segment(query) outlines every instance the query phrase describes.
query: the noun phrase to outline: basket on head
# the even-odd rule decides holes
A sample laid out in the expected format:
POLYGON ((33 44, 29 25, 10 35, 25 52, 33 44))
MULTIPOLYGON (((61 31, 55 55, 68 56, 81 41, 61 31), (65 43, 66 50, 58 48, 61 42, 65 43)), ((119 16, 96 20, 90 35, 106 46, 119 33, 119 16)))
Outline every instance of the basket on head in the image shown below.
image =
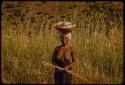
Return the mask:
POLYGON ((61 32, 61 33, 66 34, 70 32, 74 29, 76 25, 71 23, 72 22, 61 22, 63 21, 59 22, 55 24, 55 28, 61 32))

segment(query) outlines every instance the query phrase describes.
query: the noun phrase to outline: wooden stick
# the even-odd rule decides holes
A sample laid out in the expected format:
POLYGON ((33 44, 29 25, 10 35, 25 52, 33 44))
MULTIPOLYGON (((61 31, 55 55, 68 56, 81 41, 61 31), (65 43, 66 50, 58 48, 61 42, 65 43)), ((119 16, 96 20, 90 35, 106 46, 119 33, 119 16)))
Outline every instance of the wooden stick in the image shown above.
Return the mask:
MULTIPOLYGON (((70 70, 66 70, 66 72, 71 74, 77 77, 78 77, 83 80, 88 81, 87 79, 85 79, 77 73, 74 72, 70 70)), ((59 70, 63 70, 63 68, 58 66, 56 66, 52 64, 48 63, 44 61, 42 61, 43 64, 47 66, 50 66, 54 68, 58 68, 59 70)), ((90 82, 91 81, 89 81, 89 82, 90 82)))

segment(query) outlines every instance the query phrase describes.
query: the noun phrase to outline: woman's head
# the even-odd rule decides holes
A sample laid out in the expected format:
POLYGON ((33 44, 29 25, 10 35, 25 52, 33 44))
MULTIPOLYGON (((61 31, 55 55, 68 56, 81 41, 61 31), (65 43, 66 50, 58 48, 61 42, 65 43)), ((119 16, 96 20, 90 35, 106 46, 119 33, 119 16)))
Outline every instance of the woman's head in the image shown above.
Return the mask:
POLYGON ((67 33, 69 34, 62 34, 60 37, 60 41, 61 39, 62 44, 69 44, 71 40, 71 33, 67 33))

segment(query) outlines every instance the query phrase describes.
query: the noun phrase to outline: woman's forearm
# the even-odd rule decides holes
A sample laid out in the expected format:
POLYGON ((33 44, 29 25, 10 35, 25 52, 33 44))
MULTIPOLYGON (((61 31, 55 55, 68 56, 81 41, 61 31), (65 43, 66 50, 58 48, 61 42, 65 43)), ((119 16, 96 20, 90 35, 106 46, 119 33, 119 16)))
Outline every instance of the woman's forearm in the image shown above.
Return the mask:
POLYGON ((55 67, 61 69, 59 70, 63 70, 65 69, 59 66, 55 63, 52 64, 55 66, 55 67))
POLYGON ((73 62, 65 68, 67 68, 67 69, 73 66, 75 62, 76 61, 73 62))

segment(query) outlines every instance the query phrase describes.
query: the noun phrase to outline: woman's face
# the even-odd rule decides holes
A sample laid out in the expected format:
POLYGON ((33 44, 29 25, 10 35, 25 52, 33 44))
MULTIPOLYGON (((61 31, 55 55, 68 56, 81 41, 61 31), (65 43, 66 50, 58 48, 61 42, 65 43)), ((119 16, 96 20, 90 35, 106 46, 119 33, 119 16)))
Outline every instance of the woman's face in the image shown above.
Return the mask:
POLYGON ((61 36, 61 42, 64 44, 68 44, 69 40, 69 38, 65 36, 61 36))

